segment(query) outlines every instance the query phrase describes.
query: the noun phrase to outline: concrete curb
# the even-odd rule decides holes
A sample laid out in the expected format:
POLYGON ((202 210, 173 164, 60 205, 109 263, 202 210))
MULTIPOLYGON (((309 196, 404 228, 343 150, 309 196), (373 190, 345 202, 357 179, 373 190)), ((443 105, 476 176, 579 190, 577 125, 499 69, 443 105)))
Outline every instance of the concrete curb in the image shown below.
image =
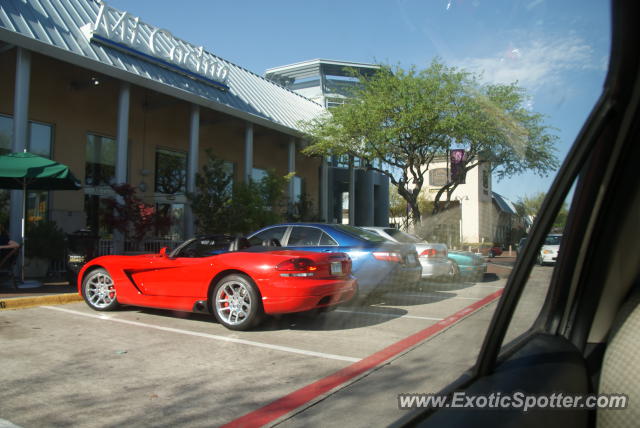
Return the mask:
POLYGON ((43 296, 7 298, 0 298, 0 311, 3 310, 19 309, 44 305, 57 305, 83 301, 83 297, 76 293, 65 293, 63 294, 59 294, 43 296))

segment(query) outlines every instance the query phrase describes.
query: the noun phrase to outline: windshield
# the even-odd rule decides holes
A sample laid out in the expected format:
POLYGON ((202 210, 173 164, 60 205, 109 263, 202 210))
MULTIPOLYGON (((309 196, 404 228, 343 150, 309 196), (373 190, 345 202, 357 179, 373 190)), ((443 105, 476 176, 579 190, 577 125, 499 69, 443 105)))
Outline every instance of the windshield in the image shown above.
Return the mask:
POLYGON ((417 243, 422 242, 422 240, 414 236, 394 228, 388 228, 383 230, 399 242, 406 243, 417 243))
POLYGON ((562 236, 556 235, 550 235, 545 238, 545 240, 544 244, 547 245, 560 245, 561 240, 562 238, 562 236))
POLYGON ((377 243, 388 242, 388 240, 378 234, 374 232, 370 231, 357 227, 346 225, 334 225, 333 227, 338 230, 343 232, 371 242, 377 243))
MULTIPOLYGON (((571 270, 561 263, 588 240, 568 243, 572 231, 587 224, 591 240, 609 236, 598 228, 610 217, 572 217, 574 191, 583 209, 619 207, 604 192, 592 201, 579 192, 588 183, 619 183, 625 197, 634 183, 602 169, 568 189, 552 188, 570 182, 557 174, 565 161, 636 159, 626 147, 569 156, 577 137, 609 136, 609 129, 583 128, 602 92, 611 57, 612 16, 609 1, 561 0, 224 1, 114 0, 8 0, 0 2, 0 183, 12 188, 0 189, 0 247, 21 245, 24 254, 0 266, 0 426, 211 426, 390 426, 409 414, 411 396, 440 393, 476 364, 492 329, 495 312, 517 301, 501 353, 512 342, 549 326, 589 350, 602 348, 560 326, 589 318, 593 308, 541 323, 544 304, 559 306, 560 298, 596 303, 571 280, 548 296, 549 286, 571 270), (68 166, 81 188, 41 177, 19 183, 8 175, 24 151, 68 166), (512 295, 506 285, 517 280, 525 289, 512 295), (395 244, 365 227, 372 227, 404 244, 395 244), (565 194, 557 213, 547 208, 565 194), (554 214, 544 231, 535 225, 554 214), (178 248, 168 257, 161 247, 178 248)), ((634 141, 634 113, 620 120, 619 101, 635 95, 635 88, 617 88, 597 127, 614 120, 627 135, 610 141, 634 141)), ((591 253, 617 255, 628 262, 636 254, 620 249, 581 252, 575 268, 592 269, 591 253)), ((42 173, 43 168, 26 165, 20 176, 42 173)))

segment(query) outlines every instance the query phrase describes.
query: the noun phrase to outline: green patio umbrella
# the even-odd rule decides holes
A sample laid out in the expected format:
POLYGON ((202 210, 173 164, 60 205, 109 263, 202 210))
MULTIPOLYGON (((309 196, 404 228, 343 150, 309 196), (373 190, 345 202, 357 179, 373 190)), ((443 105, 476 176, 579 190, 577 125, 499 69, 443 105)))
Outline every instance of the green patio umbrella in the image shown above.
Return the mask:
POLYGON ((22 153, 12 153, 0 156, 0 188, 6 189, 23 190, 21 233, 22 243, 21 250, 21 279, 24 284, 25 232, 27 190, 77 190, 81 188, 80 182, 76 179, 67 166, 56 162, 50 159, 30 153, 26 151, 22 153))

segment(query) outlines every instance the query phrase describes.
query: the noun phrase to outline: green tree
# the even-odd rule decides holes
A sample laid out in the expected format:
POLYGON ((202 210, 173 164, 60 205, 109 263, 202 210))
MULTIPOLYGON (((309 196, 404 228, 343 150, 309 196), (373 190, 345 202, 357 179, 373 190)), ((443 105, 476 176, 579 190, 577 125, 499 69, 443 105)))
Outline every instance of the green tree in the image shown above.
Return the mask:
POLYGON ((201 171, 196 174, 196 191, 192 193, 186 193, 197 221, 198 234, 232 233, 237 234, 245 234, 267 225, 283 221, 286 204, 284 196, 284 191, 290 176, 278 176, 274 170, 268 170, 266 176, 257 182, 252 181, 233 184, 233 177, 225 167, 225 162, 216 158, 211 151, 207 151, 207 160, 201 171))
POLYGON ((304 151, 313 155, 350 155, 363 159, 367 167, 387 175, 400 196, 407 202, 412 220, 416 225, 422 220, 419 198, 429 166, 435 158, 445 156, 451 148, 465 149, 467 154, 458 174, 444 186, 436 197, 434 212, 438 212, 440 199, 444 193, 448 200, 466 172, 480 163, 484 163, 501 178, 530 169, 544 173, 558 164, 553 154, 554 136, 549 135, 540 115, 530 112, 522 107, 525 100, 524 91, 515 85, 481 85, 477 76, 454 67, 448 67, 436 60, 427 69, 419 71, 413 67, 408 70, 384 65, 374 76, 360 78, 361 85, 355 87, 351 101, 332 109, 331 113, 305 124, 312 142, 304 151))
POLYGON ((456 118, 452 132, 455 142, 452 148, 463 149, 464 155, 448 178, 448 182, 440 189, 435 198, 434 213, 447 208, 450 203, 453 192, 459 184, 463 183, 467 172, 474 168, 483 168, 483 174, 491 174, 499 180, 527 171, 533 171, 542 177, 558 167, 558 161, 555 155, 556 136, 550 133, 551 129, 544 124, 544 116, 529 110, 526 106, 528 98, 524 90, 514 83, 506 85, 480 85, 476 76, 469 75, 460 97, 456 99, 456 118))
MULTIPOLYGON (((521 216, 528 216, 532 218, 536 217, 547 194, 543 192, 539 192, 529 196, 526 195, 518 199, 518 201, 514 204, 517 214, 521 216)), ((564 229, 568 215, 569 210, 566 202, 564 202, 557 215, 552 227, 552 232, 557 233, 561 233, 564 229)))
POLYGON ((232 182, 234 177, 226 170, 224 161, 215 157, 211 150, 206 150, 207 159, 200 172, 196 173, 195 182, 196 192, 186 194, 196 219, 198 233, 203 234, 226 233, 230 231, 231 221, 232 182))

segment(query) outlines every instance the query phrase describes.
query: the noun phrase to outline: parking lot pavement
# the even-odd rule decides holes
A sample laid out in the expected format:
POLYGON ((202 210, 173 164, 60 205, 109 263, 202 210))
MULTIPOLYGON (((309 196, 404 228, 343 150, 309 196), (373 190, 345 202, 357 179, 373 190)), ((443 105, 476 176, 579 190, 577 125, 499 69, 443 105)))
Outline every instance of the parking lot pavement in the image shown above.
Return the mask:
MULTIPOLYGON (((134 423, 138 426, 163 425, 217 426, 237 419, 317 382, 370 360, 372 356, 396 346, 397 352, 382 365, 398 371, 395 375, 408 388, 418 388, 424 380, 432 389, 444 386, 472 361, 466 350, 479 345, 482 335, 469 328, 461 328, 464 323, 478 327, 487 324, 495 304, 482 305, 476 313, 463 311, 501 289, 506 280, 488 275, 484 282, 455 284, 426 283, 420 290, 389 293, 362 306, 350 305, 329 313, 288 315, 270 319, 254 331, 234 333, 215 323, 209 316, 127 307, 115 312, 95 312, 82 303, 0 312, 1 364, 0 417, 21 426, 58 425, 107 426, 134 423), (405 348, 397 348, 397 344, 430 331, 438 333, 423 344, 420 340, 405 348), (433 370, 411 369, 426 358, 433 370), (461 313, 460 319, 452 319, 451 314, 461 313)), ((347 388, 358 376, 337 385, 347 391, 363 388, 361 381, 347 388)), ((307 407, 321 396, 312 394, 300 407, 307 407)))

